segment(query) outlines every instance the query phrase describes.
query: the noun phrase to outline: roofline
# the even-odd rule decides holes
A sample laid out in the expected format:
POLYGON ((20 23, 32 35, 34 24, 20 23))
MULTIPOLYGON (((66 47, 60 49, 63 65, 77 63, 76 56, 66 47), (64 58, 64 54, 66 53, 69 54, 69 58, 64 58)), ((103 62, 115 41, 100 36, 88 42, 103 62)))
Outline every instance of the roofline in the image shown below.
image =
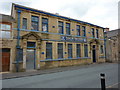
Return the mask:
POLYGON ((61 18, 73 21, 85 24, 94 26, 105 29, 105 28, 97 25, 86 22, 79 20, 67 17, 58 15, 51 13, 40 10, 35 9, 28 7, 20 5, 13 3, 12 2, 13 6, 14 6, 18 8, 32 11, 45 14, 52 16, 61 18))

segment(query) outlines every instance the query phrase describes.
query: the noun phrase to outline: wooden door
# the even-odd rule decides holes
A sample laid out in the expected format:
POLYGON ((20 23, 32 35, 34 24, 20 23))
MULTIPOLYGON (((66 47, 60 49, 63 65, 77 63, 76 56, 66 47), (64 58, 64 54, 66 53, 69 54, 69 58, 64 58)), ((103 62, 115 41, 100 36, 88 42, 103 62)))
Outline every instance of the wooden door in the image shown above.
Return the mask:
POLYGON ((2 72, 9 71, 10 63, 10 49, 2 49, 2 72))

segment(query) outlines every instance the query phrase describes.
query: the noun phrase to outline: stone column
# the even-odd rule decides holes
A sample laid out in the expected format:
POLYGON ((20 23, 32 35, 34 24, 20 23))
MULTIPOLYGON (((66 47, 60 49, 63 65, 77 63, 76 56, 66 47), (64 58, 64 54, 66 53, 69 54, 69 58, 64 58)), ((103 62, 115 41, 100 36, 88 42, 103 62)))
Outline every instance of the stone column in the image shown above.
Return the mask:
POLYGON ((40 40, 37 40, 37 44, 36 51, 36 69, 40 69, 40 48, 41 44, 40 40))
POLYGON ((24 39, 23 42, 23 69, 26 70, 26 60, 27 48, 27 39, 24 39))

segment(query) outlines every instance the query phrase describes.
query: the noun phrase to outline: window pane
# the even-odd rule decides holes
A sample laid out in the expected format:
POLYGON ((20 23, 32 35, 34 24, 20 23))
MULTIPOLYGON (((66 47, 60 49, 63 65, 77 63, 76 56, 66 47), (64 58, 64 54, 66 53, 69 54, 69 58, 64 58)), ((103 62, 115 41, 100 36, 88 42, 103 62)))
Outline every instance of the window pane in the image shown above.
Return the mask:
POLYGON ((66 34, 70 35, 70 23, 66 23, 66 34))
POLYGON ((58 27, 59 33, 63 34, 63 22, 58 21, 60 22, 58 22, 58 27))
POLYGON ((1 38, 10 38, 10 32, 6 31, 1 31, 1 35, 2 33, 1 38))
POLYGON ((92 35, 94 37, 95 37, 94 28, 91 29, 92 35))
POLYGON ((39 21, 39 17, 35 16, 32 16, 31 19, 31 30, 38 30, 39 21))
POLYGON ((32 28, 30 29, 34 30, 38 30, 38 23, 34 22, 32 22, 32 28))
POLYGON ((4 24, 0 24, 0 29, 3 30, 11 30, 11 25, 4 24))
POLYGON ((32 48, 36 47, 35 44, 36 46, 35 42, 27 42, 27 47, 34 47, 32 48))
POLYGON ((84 56, 87 57, 88 57, 88 45, 85 44, 84 47, 84 56))
POLYGON ((68 58, 72 58, 72 44, 68 44, 68 58))
POLYGON ((81 57, 81 53, 80 44, 76 44, 76 49, 77 57, 81 57))
POLYGON ((78 25, 76 26, 77 34, 79 37, 80 35, 80 25, 78 25))
POLYGON ((44 24, 42 26, 42 31, 47 31, 47 26, 48 25, 44 24))
POLYGON ((84 36, 86 36, 86 30, 85 26, 82 26, 83 37, 84 36))
POLYGON ((97 36, 95 37, 99 38, 99 32, 97 28, 96 30, 96 34, 97 36))
POLYGON ((63 45, 64 44, 60 43, 58 45, 58 58, 63 58, 63 45))
POLYGON ((32 21, 38 22, 39 21, 39 17, 35 16, 32 16, 32 21))
POLYGON ((46 43, 46 59, 52 59, 52 43, 46 43))
POLYGON ((42 18, 42 31, 48 31, 48 19, 46 18, 42 18))
POLYGON ((27 29, 27 18, 23 18, 23 23, 22 27, 23 29, 27 29))

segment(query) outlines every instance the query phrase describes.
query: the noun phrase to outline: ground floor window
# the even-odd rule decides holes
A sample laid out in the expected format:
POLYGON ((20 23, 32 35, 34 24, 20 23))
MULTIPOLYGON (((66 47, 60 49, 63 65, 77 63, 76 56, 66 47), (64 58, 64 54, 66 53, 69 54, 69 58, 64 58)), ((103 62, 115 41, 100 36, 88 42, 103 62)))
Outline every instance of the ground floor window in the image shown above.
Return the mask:
POLYGON ((46 59, 52 59, 52 43, 48 43, 47 41, 46 46, 46 59))
POLYGON ((68 58, 72 58, 72 44, 68 44, 68 58))
POLYGON ((86 44, 84 44, 84 57, 88 57, 88 45, 86 44))
POLYGON ((76 53, 77 57, 81 57, 81 45, 80 44, 76 44, 76 53))
POLYGON ((63 58, 63 43, 58 43, 58 58, 63 58))

